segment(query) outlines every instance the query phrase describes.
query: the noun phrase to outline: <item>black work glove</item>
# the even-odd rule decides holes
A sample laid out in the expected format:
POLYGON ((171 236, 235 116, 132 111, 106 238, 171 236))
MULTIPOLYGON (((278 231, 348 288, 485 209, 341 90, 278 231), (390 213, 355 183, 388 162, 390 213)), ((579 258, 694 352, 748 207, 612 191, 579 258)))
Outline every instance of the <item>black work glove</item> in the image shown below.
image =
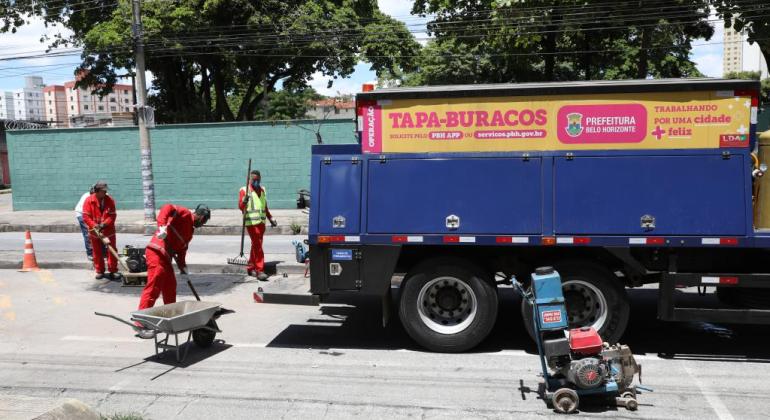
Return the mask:
POLYGON ((277 227, 278 225, 278 223, 274 220, 276 219, 271 219, 269 220, 272 227, 277 227))

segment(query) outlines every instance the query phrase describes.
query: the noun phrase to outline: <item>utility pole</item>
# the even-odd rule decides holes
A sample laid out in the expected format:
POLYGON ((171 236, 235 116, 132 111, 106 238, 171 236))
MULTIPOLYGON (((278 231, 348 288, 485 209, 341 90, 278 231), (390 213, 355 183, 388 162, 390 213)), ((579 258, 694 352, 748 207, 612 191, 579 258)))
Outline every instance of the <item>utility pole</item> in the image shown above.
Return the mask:
POLYGON ((135 46, 136 76, 136 94, 135 108, 138 119, 141 159, 141 167, 144 213, 144 235, 152 235, 156 228, 154 183, 153 178, 150 134, 147 127, 146 114, 146 94, 145 63, 143 39, 143 29, 141 21, 141 0, 132 0, 133 22, 132 30, 135 46))

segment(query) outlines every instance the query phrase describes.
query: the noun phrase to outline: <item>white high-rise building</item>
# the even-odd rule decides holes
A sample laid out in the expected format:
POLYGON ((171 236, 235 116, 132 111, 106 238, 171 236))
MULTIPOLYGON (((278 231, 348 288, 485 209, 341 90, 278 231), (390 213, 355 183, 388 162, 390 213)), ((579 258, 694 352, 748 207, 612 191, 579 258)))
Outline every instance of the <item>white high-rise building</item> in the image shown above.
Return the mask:
POLYGON ((27 76, 25 79, 25 87, 13 91, 14 109, 14 119, 20 120, 41 121, 45 121, 45 112, 43 102, 43 88, 44 86, 42 77, 36 76, 27 76))
POLYGON ((725 28, 723 44, 723 73, 739 72, 743 70, 743 47, 744 41, 742 33, 737 32, 732 28, 725 28))
POLYGON ((0 91, 0 119, 5 119, 9 120, 15 118, 14 113, 14 96, 13 92, 7 91, 0 91))
POLYGON ((762 79, 769 77, 768 70, 768 65, 760 51, 759 47, 756 43, 752 45, 748 44, 745 34, 737 32, 732 28, 726 28, 724 33, 723 50, 723 73, 739 72, 746 71, 760 71, 762 79))

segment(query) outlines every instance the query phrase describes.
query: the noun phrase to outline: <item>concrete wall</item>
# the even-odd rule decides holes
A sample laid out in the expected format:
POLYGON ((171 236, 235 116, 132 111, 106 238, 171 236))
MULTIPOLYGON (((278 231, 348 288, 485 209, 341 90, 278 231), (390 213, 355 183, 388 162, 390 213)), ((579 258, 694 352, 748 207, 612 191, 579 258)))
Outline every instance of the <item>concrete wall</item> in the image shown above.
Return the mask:
MULTIPOLYGON (((315 134, 298 126, 315 130, 317 123, 310 121, 296 121, 291 124, 255 122, 240 123, 199 124, 160 126, 151 130, 156 196, 156 207, 169 202, 189 206, 205 203, 212 208, 233 208, 237 203, 237 192, 245 182, 248 157, 253 159, 252 167, 261 170, 263 183, 267 189, 270 208, 294 208, 298 189, 309 188, 311 145, 316 143, 315 134)), ((142 198, 138 133, 135 128, 101 128, 97 129, 63 129, 7 132, 7 137, 13 189, 13 210, 72 209, 80 196, 98 179, 107 181, 120 209, 142 209, 142 198)), ((355 143, 353 121, 326 121, 320 127, 325 144, 355 143)))

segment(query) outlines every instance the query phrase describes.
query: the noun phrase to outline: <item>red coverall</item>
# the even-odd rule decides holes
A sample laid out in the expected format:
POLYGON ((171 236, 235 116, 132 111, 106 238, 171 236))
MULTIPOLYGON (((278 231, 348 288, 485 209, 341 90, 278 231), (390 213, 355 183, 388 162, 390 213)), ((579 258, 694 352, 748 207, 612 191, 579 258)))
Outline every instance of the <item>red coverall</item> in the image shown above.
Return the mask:
MULTIPOLYGON (((264 272, 264 265, 263 238, 266 227, 265 223, 246 227, 248 233, 251 240, 251 249, 247 269, 250 271, 254 270, 258 272, 264 272)), ((246 210, 246 205, 242 202, 245 195, 245 190, 242 188, 239 193, 239 197, 238 206, 242 212, 246 210)), ((265 209, 265 214, 268 220, 273 219, 269 210, 266 204, 265 209)), ((257 195, 261 197, 263 191, 261 186, 259 191, 257 191, 257 195)), ((249 184, 249 192, 254 191, 253 187, 249 184)))
MULTIPOLYGON (((91 231, 95 225, 100 224, 106 225, 101 231, 102 235, 108 238, 113 249, 117 250, 115 225, 116 215, 116 208, 114 200, 109 196, 105 196, 101 203, 95 194, 91 194, 85 201, 83 205, 83 220, 89 230, 89 237, 93 251, 93 263, 96 272, 101 274, 105 273, 103 249, 103 242, 91 231)), ((118 262, 113 254, 107 251, 108 265, 108 269, 110 273, 116 273, 118 270, 118 262)))
POLYGON ((176 288, 177 284, 171 261, 174 257, 180 270, 186 269, 185 259, 188 246, 192 238, 194 229, 194 216, 191 211, 181 206, 166 204, 161 209, 157 218, 158 226, 167 226, 167 235, 165 239, 158 238, 156 233, 151 240, 146 249, 145 254, 147 265, 147 282, 140 299, 139 310, 153 307, 158 296, 162 293, 164 304, 174 303, 176 299, 176 288))

